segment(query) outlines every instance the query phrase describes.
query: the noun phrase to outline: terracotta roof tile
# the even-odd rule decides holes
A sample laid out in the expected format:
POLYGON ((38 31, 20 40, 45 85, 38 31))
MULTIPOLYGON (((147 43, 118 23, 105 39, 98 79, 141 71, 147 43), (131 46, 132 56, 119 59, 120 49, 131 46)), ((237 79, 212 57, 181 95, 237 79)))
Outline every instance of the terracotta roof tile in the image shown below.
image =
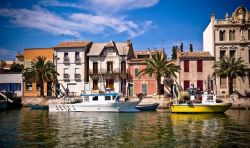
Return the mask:
POLYGON ((205 58, 210 57, 214 57, 212 56, 211 56, 209 52, 205 52, 201 51, 202 52, 181 52, 179 56, 181 58, 201 58, 201 57, 205 58))
POLYGON ((62 42, 57 45, 56 48, 59 47, 67 47, 65 48, 69 47, 67 48, 72 47, 84 47, 91 43, 92 42, 86 41, 64 41, 66 42, 62 42))

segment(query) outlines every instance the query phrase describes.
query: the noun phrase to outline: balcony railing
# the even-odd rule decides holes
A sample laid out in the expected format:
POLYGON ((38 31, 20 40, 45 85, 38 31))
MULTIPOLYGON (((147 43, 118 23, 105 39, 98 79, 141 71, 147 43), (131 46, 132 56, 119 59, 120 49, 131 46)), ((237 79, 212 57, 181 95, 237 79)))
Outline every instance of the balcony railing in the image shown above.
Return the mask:
POLYGON ((81 79, 81 75, 79 74, 75 74, 75 79, 76 81, 80 81, 81 79))
POLYGON ((63 77, 64 81, 69 81, 70 76, 71 75, 64 73, 63 77))
POLYGON ((68 57, 64 57, 64 59, 63 63, 65 64, 69 64, 70 60, 68 57))
POLYGON ((90 75, 107 74, 117 74, 122 75, 122 74, 126 75, 127 74, 127 70, 113 69, 109 70, 105 69, 90 69, 89 72, 90 75))
POLYGON ((81 62, 81 58, 79 57, 75 57, 75 62, 76 64, 80 64, 81 62))

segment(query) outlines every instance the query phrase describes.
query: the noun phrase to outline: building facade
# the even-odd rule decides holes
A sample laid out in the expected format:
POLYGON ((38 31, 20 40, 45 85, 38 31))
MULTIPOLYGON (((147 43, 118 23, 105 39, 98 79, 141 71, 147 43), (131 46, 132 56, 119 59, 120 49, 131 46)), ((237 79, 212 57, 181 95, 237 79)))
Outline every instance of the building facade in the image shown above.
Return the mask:
POLYGON ((0 93, 1 91, 6 92, 11 92, 15 94, 17 96, 21 96, 23 95, 22 91, 23 93, 23 86, 22 88, 23 82, 22 77, 22 73, 7 73, 5 74, 0 74, 0 93))
MULTIPOLYGON (((209 24, 203 33, 203 47, 204 51, 210 51, 211 55, 215 57, 215 61, 219 61, 223 56, 234 56, 237 58, 241 57, 250 70, 250 14, 248 10, 243 6, 239 6, 230 17, 226 12, 225 19, 216 19, 214 14, 212 16, 209 24)), ((249 76, 243 81, 238 78, 234 80, 233 85, 234 89, 244 95, 246 91, 250 89, 250 81, 249 76)), ((216 79, 217 89, 217 93, 220 95, 227 94, 228 88, 227 78, 217 77, 216 79)))
POLYGON ((82 91, 85 91, 85 84, 88 83, 88 59, 86 56, 86 54, 92 44, 92 42, 86 41, 73 41, 69 42, 62 42, 58 44, 55 48, 55 63, 56 69, 59 74, 57 87, 64 91, 67 89, 71 92, 75 92, 74 96, 75 95, 79 96, 82 91))
POLYGON ((192 87, 196 88, 201 91, 213 91, 215 86, 214 87, 215 83, 212 79, 214 70, 213 69, 214 61, 214 57, 209 54, 211 53, 207 52, 178 52, 177 57, 177 63, 181 68, 179 75, 178 83, 183 88, 181 89, 186 90, 188 88, 192 87))
POLYGON ((89 90, 93 93, 97 93, 109 90, 121 93, 125 96, 127 92, 127 82, 128 66, 127 62, 133 55, 133 48, 132 44, 129 40, 126 42, 116 42, 112 41, 105 43, 93 43, 88 54, 87 54, 89 61, 89 79, 90 77, 89 90))
MULTIPOLYGON (((137 50, 139 51, 134 51, 134 57, 128 61, 129 69, 129 81, 130 83, 128 85, 128 93, 130 97, 134 96, 134 97, 141 93, 145 94, 148 96, 156 95, 157 93, 157 84, 156 80, 154 76, 150 76, 147 74, 140 77, 139 76, 138 74, 141 70, 146 68, 146 64, 145 60, 148 59, 152 58, 152 53, 153 55, 156 51, 161 52, 165 52, 162 50, 140 50, 142 51, 137 50)), ((162 88, 164 88, 163 85, 162 88)))
MULTIPOLYGON (((41 56, 48 58, 46 59, 52 62, 54 61, 54 49, 52 48, 26 48, 28 49, 24 49, 24 68, 29 68, 31 67, 31 63, 36 57, 41 56)), ((24 82, 23 85, 23 96, 40 96, 40 87, 38 83, 34 82, 24 82)), ((47 96, 51 96, 55 94, 52 87, 52 82, 44 82, 44 95, 47 96)))

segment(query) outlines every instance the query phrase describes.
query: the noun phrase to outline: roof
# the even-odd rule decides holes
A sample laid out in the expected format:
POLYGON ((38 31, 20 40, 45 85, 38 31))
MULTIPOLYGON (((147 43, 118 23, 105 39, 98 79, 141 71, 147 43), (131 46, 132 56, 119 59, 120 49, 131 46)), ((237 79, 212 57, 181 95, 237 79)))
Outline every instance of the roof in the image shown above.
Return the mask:
POLYGON ((25 55, 23 54, 18 53, 17 55, 16 53, 16 57, 23 57, 25 55))
POLYGON ((64 47, 64 48, 77 47, 84 47, 90 44, 92 42, 86 41, 64 41, 66 42, 62 42, 58 44, 55 48, 59 48, 64 47))
POLYGON ((90 49, 88 54, 86 55, 91 56, 96 56, 100 55, 104 48, 107 47, 112 47, 116 48, 119 53, 119 55, 127 55, 129 51, 128 43, 126 42, 117 42, 111 41, 107 43, 93 43, 90 49))
POLYGON ((211 56, 209 52, 199 51, 201 52, 181 52, 179 56, 181 58, 213 58, 213 56, 211 56))

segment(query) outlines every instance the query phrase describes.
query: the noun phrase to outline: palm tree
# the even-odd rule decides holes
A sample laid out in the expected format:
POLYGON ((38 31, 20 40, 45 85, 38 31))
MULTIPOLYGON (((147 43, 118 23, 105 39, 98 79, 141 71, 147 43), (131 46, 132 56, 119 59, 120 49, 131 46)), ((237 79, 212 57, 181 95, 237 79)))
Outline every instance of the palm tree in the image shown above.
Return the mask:
POLYGON ((143 75, 148 74, 150 77, 154 75, 155 78, 157 82, 157 94, 160 95, 161 79, 161 77, 172 77, 177 78, 176 72, 179 72, 180 68, 180 67, 175 65, 172 60, 170 61, 168 61, 166 55, 162 52, 157 51, 156 53, 152 55, 152 58, 145 60, 146 64, 146 68, 142 69, 139 73, 139 78, 143 75))
POLYGON ((232 94, 233 90, 233 79, 237 79, 235 78, 240 77, 244 82, 244 77, 248 76, 247 75, 247 66, 242 63, 245 61, 240 58, 232 57, 225 56, 214 64, 213 69, 214 67, 214 74, 220 77, 224 77, 228 78, 228 91, 229 95, 232 94))
POLYGON ((25 83, 26 82, 38 82, 40 86, 40 96, 43 96, 44 98, 44 81, 49 82, 47 81, 56 82, 57 80, 57 75, 59 75, 54 68, 54 66, 52 62, 50 61, 46 61, 46 57, 41 56, 37 56, 31 63, 31 68, 28 68, 24 69, 23 75, 25 83))

